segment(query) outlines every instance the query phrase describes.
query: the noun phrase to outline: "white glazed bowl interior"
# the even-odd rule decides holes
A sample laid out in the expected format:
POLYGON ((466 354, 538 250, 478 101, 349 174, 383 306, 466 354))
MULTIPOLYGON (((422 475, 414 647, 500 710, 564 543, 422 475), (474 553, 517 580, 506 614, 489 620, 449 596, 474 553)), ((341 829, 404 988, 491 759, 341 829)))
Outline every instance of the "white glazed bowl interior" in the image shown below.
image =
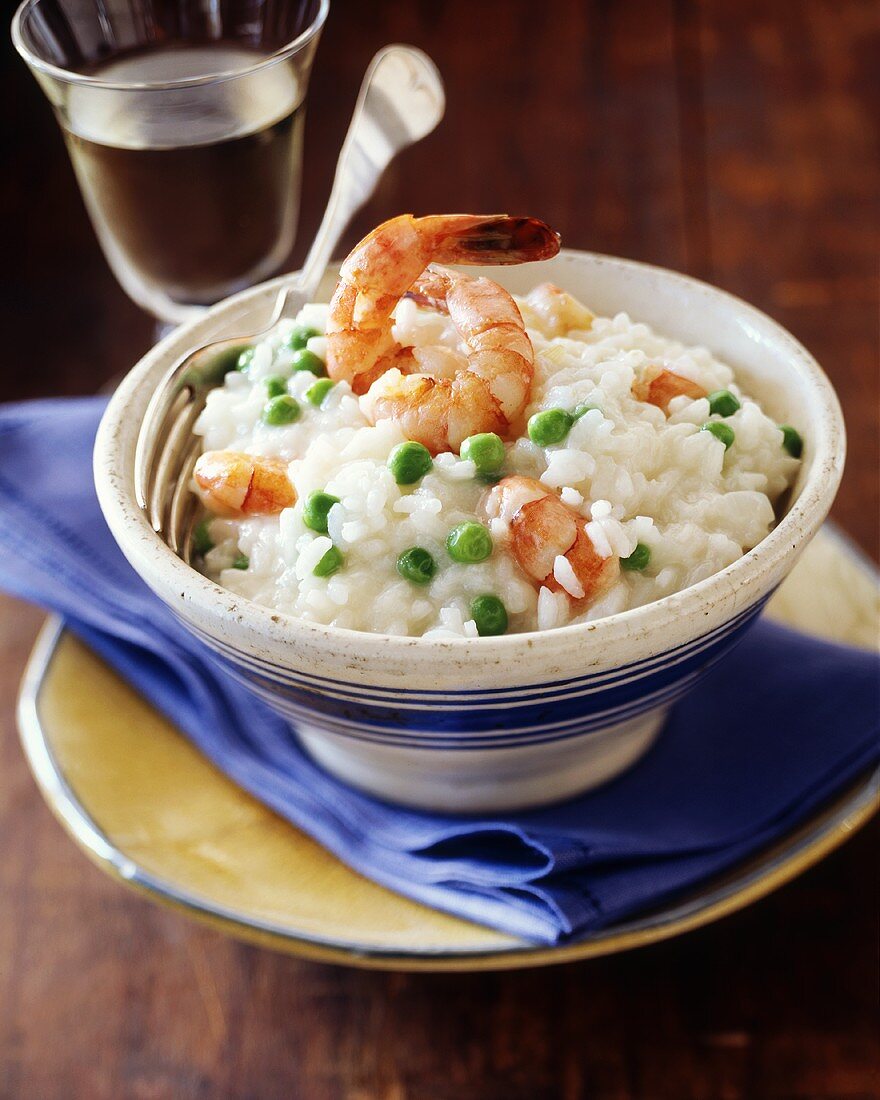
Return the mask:
MULTIPOLYGON (((491 639, 395 638, 316 625, 262 607, 222 589, 177 558, 154 533, 134 499, 133 470, 136 437, 146 405, 161 377, 181 354, 210 339, 249 333, 262 327, 281 279, 250 290, 214 307, 203 319, 181 326, 143 358, 121 384, 106 413, 95 446, 95 476, 101 506, 120 547, 139 574, 177 614, 231 656, 358 685, 357 691, 401 690, 454 693, 478 684, 481 689, 519 689, 617 669, 664 654, 718 629, 766 597, 786 575, 829 511, 842 473, 845 443, 842 415, 832 386, 813 358, 787 331, 747 303, 698 281, 657 267, 566 249, 553 261, 516 267, 477 269, 519 294, 548 279, 576 295, 598 313, 612 315, 622 310, 665 335, 705 346, 733 367, 741 384, 777 422, 796 425, 805 439, 804 459, 786 514, 765 540, 722 572, 653 604, 585 624, 491 639)), ((539 747, 514 751, 507 779, 497 753, 469 754, 467 772, 477 771, 469 794, 452 752, 445 772, 441 753, 402 760, 400 747, 382 746, 376 760, 383 769, 398 761, 403 770, 381 790, 355 760, 339 763, 320 727, 305 731, 310 751, 343 777, 378 794, 420 806, 453 809, 496 808, 550 801, 610 777, 647 747, 663 713, 642 720, 642 735, 635 747, 616 743, 606 764, 578 769, 571 759, 560 764, 573 778, 564 789, 542 779, 539 747), (447 794, 435 793, 448 780, 447 794)), ((335 280, 329 272, 318 297, 327 300, 335 280)), ((504 730, 499 726, 496 743, 503 744, 504 730)))

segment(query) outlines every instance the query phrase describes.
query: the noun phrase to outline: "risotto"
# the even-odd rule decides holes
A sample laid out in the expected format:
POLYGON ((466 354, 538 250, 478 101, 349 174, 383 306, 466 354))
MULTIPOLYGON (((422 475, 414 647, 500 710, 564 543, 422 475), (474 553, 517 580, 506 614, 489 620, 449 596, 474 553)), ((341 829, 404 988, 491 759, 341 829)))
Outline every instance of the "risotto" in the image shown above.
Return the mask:
MULTIPOLYGON (((481 431, 441 451, 424 446, 349 381, 326 378, 328 305, 311 304, 240 355, 239 365, 211 395, 195 427, 206 451, 264 458, 271 491, 277 477, 287 494, 271 513, 209 515, 196 527, 193 543, 198 567, 227 589, 276 610, 313 622, 391 635, 463 637, 548 629, 622 612, 678 591, 724 569, 766 536, 798 468, 802 442, 793 427, 777 425, 737 383, 732 370, 703 347, 687 347, 622 314, 602 318, 554 288, 542 287, 516 301, 534 353, 534 374, 524 411, 507 434, 481 431), (563 548, 540 538, 544 525, 570 525, 563 548)), ((463 339, 448 315, 404 298, 393 312, 396 345, 430 353, 432 373, 453 372, 463 339)), ((258 491, 251 470, 247 493, 258 491)))

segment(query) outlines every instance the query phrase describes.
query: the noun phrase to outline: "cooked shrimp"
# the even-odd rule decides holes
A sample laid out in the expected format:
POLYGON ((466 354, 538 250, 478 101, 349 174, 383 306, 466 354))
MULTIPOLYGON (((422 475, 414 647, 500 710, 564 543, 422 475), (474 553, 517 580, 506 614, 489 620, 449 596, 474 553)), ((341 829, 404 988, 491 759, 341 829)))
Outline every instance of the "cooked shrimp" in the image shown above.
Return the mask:
POLYGON ((696 383, 663 367, 655 365, 647 368, 632 386, 632 393, 637 399, 654 405, 668 413, 669 404, 676 396, 685 396, 695 399, 706 396, 706 391, 696 383))
POLYGON ((415 296, 447 310, 467 349, 461 365, 452 378, 426 374, 405 374, 392 369, 375 380, 361 404, 372 421, 387 417, 396 421, 408 438, 420 442, 434 453, 451 449, 457 451, 465 438, 485 431, 505 436, 522 413, 529 399, 534 369, 533 351, 516 304, 505 290, 488 278, 475 279, 450 270, 432 266, 414 285, 415 296))
POLYGON ((228 451, 210 451, 202 454, 196 462, 193 475, 202 500, 208 510, 217 515, 233 517, 276 514, 296 503, 297 495, 287 473, 287 464, 281 460, 228 451))
POLYGON ((572 330, 586 331, 590 329, 595 315, 575 297, 549 282, 534 287, 525 298, 526 306, 537 315, 538 326, 547 337, 565 336, 572 330))
POLYGON ((421 217, 403 214, 378 226, 359 243, 343 263, 329 311, 327 367, 331 378, 348 380, 355 392, 361 394, 391 363, 382 363, 386 356, 393 358, 395 347, 391 331, 391 315, 397 303, 431 262, 466 264, 512 264, 550 258, 559 251, 559 237, 545 224, 533 218, 458 214, 421 217))
POLYGON ((559 238, 547 225, 534 219, 505 216, 438 215, 421 218, 403 215, 376 228, 346 258, 331 304, 327 333, 327 368, 331 378, 348 380, 356 394, 370 393, 365 410, 375 419, 386 415, 399 421, 408 435, 436 451, 458 446, 467 435, 479 431, 506 431, 526 405, 532 378, 533 354, 519 311, 509 294, 489 279, 475 279, 428 265, 434 263, 509 264, 549 258, 558 252, 559 238), (392 313, 399 299, 413 288, 414 295, 448 311, 468 348, 453 379, 424 374, 407 379, 393 374, 374 392, 370 389, 392 366, 409 375, 416 361, 431 358, 396 346, 392 332, 392 313))
POLYGON ((510 548, 518 564, 530 578, 554 592, 564 591, 578 604, 586 605, 593 602, 611 586, 619 574, 619 559, 614 556, 604 558, 597 552, 586 530, 588 521, 570 509, 551 491, 534 479, 516 475, 503 478, 488 494, 485 504, 487 515, 505 520, 510 529, 510 548), (560 556, 566 564, 559 563, 560 556))

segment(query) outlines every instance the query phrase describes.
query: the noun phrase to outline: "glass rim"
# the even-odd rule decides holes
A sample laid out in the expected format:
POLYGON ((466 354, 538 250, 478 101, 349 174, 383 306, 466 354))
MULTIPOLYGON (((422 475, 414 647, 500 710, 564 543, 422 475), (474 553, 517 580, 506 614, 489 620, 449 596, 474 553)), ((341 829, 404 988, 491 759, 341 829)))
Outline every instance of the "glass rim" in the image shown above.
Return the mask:
POLYGON ((83 85, 107 90, 126 91, 158 91, 168 89, 204 86, 246 76, 275 64, 297 53, 321 32, 329 11, 330 0, 318 0, 318 9, 314 19, 297 37, 267 56, 261 58, 252 65, 231 70, 224 70, 198 77, 190 77, 173 80, 130 82, 108 80, 64 68, 45 60, 34 53, 25 43, 22 25, 27 12, 37 4, 40 0, 22 0, 13 17, 11 28, 12 41, 17 51, 29 67, 67 84, 83 85))

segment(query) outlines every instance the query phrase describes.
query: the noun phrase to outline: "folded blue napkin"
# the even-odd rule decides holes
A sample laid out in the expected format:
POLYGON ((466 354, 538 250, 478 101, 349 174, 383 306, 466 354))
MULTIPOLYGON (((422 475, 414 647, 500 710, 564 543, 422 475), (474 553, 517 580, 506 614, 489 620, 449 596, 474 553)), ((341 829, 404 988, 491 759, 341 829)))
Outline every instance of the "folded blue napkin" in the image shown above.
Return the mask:
POLYGON ((0 587, 62 615, 68 626, 177 725, 207 757, 236 782, 361 873, 407 896, 543 944, 574 939, 652 907, 725 870, 796 826, 880 757, 880 663, 874 654, 822 642, 766 622, 761 624, 677 707, 653 750, 632 770, 593 793, 538 811, 469 818, 417 813, 378 802, 332 779, 308 759, 283 721, 214 666, 202 644, 188 634, 134 573, 116 546, 99 511, 92 483, 91 450, 104 399, 51 400, 0 407, 0 587))

